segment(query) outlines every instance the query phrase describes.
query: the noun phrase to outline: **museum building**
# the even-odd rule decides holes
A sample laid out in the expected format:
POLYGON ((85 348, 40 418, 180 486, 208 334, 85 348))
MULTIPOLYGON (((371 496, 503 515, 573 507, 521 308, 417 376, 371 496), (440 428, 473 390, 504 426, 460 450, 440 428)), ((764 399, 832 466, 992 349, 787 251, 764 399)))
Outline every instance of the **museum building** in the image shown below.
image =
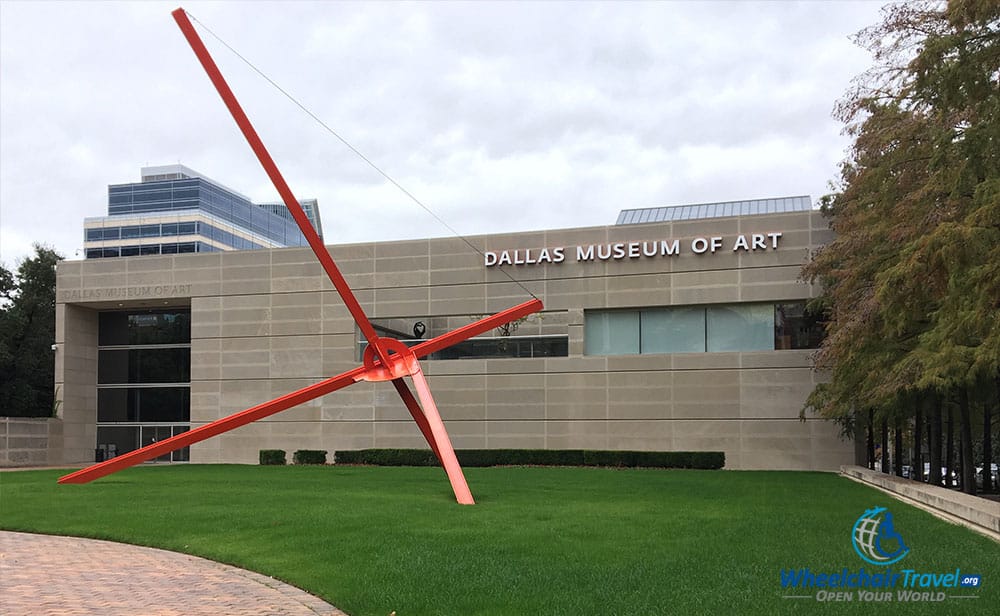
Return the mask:
MULTIPOLYGON (((421 363, 455 447, 723 451, 729 469, 834 469, 854 461, 854 444, 840 438, 838 425, 801 412, 807 396, 824 376, 811 368, 811 357, 822 338, 822 326, 805 308, 818 289, 798 278, 807 256, 831 238, 831 231, 807 196, 776 199, 625 210, 611 226, 330 246, 330 251, 379 333, 412 345, 538 296, 545 310, 425 358, 421 363)), ((126 452, 242 410, 358 366, 366 343, 308 247, 294 247, 63 261, 57 267, 56 384, 63 435, 52 462, 86 462, 126 452)), ((254 464, 261 449, 321 449, 330 451, 376 447, 428 447, 390 383, 361 383, 165 456, 162 461, 254 464)))

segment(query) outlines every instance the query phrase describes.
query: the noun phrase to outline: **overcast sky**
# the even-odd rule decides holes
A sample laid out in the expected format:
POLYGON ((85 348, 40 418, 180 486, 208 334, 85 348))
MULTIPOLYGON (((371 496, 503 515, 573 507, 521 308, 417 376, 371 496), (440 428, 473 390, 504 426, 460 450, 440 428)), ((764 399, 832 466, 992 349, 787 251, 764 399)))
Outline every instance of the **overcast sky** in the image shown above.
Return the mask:
MULTIPOLYGON (((185 9, 304 104, 462 234, 613 224, 619 209, 808 194, 815 199, 826 192, 849 143, 830 111, 853 77, 869 67, 870 56, 851 42, 850 35, 878 20, 881 2, 834 0, 803 2, 522 3, 186 2, 185 9)), ((259 202, 279 199, 169 15, 179 2, 27 2, 0 0, 0 258, 9 268, 41 241, 72 259, 82 246, 83 218, 107 214, 107 185, 139 181, 140 166, 182 163, 259 202)), ((327 244, 449 235, 449 231, 387 182, 198 26, 200 32, 298 198, 319 198, 327 244)))

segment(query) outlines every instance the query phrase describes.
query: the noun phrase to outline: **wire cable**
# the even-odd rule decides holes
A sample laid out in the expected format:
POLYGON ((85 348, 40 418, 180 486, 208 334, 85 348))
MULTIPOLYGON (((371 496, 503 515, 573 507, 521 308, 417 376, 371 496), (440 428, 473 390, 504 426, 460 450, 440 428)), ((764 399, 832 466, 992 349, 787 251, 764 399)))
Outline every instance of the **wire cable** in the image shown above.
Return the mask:
MULTIPOLYGON (((303 104, 219 36, 207 26, 190 13, 184 10, 188 17, 195 22, 207 32, 216 40, 289 100, 296 106, 321 126, 386 180, 398 189, 412 201, 429 214, 456 237, 461 240, 483 258, 485 263, 486 254, 456 230, 380 167, 316 115, 303 104)), ((540 299, 520 281, 516 279, 500 265, 497 269, 534 299, 540 299)))

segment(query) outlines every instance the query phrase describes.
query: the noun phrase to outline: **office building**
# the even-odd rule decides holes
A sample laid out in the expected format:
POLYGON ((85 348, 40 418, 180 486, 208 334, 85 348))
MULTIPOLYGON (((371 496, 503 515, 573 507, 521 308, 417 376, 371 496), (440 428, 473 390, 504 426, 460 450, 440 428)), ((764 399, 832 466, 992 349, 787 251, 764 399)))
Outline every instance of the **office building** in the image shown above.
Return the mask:
MULTIPOLYGON (((306 240, 283 204, 254 204, 250 199, 195 171, 180 164, 141 168, 141 182, 108 186, 108 216, 86 218, 84 224, 84 251, 87 259, 127 256, 192 253, 286 247, 306 245, 306 240)), ((322 228, 316 199, 301 201, 308 216, 318 231, 322 228)))

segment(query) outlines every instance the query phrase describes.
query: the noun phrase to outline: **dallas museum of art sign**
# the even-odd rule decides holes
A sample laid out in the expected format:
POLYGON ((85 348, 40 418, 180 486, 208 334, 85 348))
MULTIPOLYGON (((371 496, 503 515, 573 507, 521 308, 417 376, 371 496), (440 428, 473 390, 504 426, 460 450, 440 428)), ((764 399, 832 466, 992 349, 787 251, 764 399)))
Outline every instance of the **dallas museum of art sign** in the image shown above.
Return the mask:
POLYGON ((682 244, 680 239, 649 241, 641 241, 580 245, 573 247, 559 247, 535 249, 522 249, 484 252, 486 266, 556 264, 564 262, 569 254, 579 262, 633 259, 678 256, 684 247, 694 254, 716 253, 720 251, 747 252, 777 250, 781 231, 759 234, 742 234, 728 239, 722 236, 696 237, 682 244))

